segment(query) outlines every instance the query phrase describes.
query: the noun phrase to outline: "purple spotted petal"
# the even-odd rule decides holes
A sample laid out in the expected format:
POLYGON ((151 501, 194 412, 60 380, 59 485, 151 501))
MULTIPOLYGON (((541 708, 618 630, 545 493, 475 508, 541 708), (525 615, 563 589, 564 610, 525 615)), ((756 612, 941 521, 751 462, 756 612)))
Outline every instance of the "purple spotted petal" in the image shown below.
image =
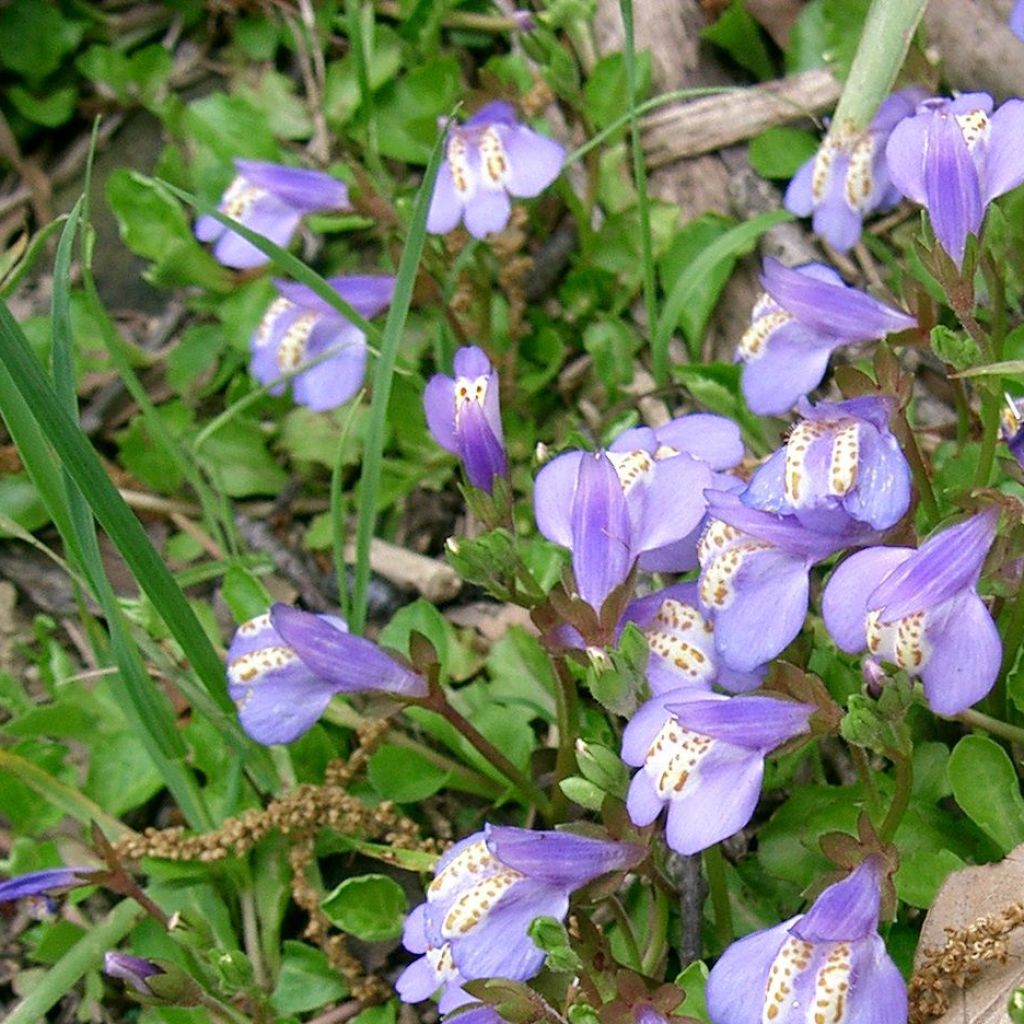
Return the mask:
POLYGON ((683 702, 691 696, 689 691, 678 690, 671 693, 656 697, 647 701, 632 715, 623 732, 621 752, 622 759, 627 765, 638 767, 644 764, 649 748, 668 718, 667 704, 683 702))
POLYGON ((751 508, 780 515, 792 515, 793 509, 785 495, 786 447, 778 450, 757 468, 750 480, 749 484, 740 496, 743 503, 751 508))
POLYGON ((534 197, 551 184, 559 175, 565 158, 565 150, 560 144, 523 126, 516 126, 498 130, 506 152, 509 166, 505 181, 509 194, 519 197, 534 197))
POLYGON ((498 976, 515 980, 523 980, 533 977, 544 963, 545 954, 528 935, 528 927, 536 917, 546 916, 563 919, 568 909, 568 894, 565 889, 541 883, 528 878, 512 886, 468 936, 453 941, 453 956, 461 974, 466 980, 498 976))
POLYGON ((793 933, 809 942, 855 941, 866 937, 877 930, 880 910, 882 868, 878 858, 873 856, 866 859, 845 879, 826 888, 818 897, 810 909, 792 928, 793 933))
POLYGON ((916 320, 908 314, 888 306, 863 292, 848 286, 819 280, 797 269, 786 268, 777 260, 766 257, 761 282, 769 295, 803 324, 826 335, 849 342, 880 338, 886 334, 905 330, 916 325, 916 320))
POLYGON ((847 201, 844 184, 847 170, 848 160, 837 160, 833 175, 833 184, 813 213, 812 224, 814 232, 840 252, 848 252, 859 241, 862 230, 862 212, 851 208, 847 201))
POLYGON ((237 159, 234 164, 238 172, 249 183, 267 191, 295 210, 303 212, 312 212, 350 209, 347 186, 343 183, 322 172, 261 162, 237 159))
POLYGON ((763 757, 745 749, 718 742, 710 750, 687 780, 680 794, 669 801, 666 825, 666 840, 671 849, 685 855, 696 853, 736 833, 750 821, 760 795, 764 764, 763 757))
POLYGON ((858 653, 866 647, 866 618, 870 610, 869 599, 882 580, 914 554, 913 549, 898 547, 874 547, 856 553, 844 561, 831 576, 823 595, 823 615, 826 627, 840 649, 848 653, 858 653))
POLYGON ((634 844, 601 840, 568 832, 539 831, 503 826, 487 826, 486 833, 488 849, 504 864, 548 885, 574 890, 609 872, 633 868, 647 856, 643 848, 634 844))
POLYGON ((843 505, 850 514, 878 530, 885 530, 895 525, 908 511, 911 495, 911 476, 908 464, 896 439, 887 432, 883 434, 868 424, 863 424, 860 431, 860 448, 856 487, 843 499, 843 505))
POLYGON ((937 714, 954 715, 965 710, 986 696, 995 684, 1002 660, 1002 644, 998 630, 983 602, 974 591, 967 591, 948 602, 928 620, 925 631, 926 643, 931 649, 921 673, 927 703, 937 714))
POLYGON ((712 471, 707 464, 685 453, 655 462, 655 469, 645 487, 633 489, 627 497, 634 523, 633 544, 636 551, 653 550, 682 539, 697 527, 703 518, 706 510, 704 491, 712 485, 712 471), (640 514, 636 515, 636 501, 640 506, 640 514), (666 509, 671 509, 671 515, 666 514, 666 509))
MULTIPOLYGON (((1009 100, 999 107, 991 117, 991 133, 986 156, 984 189, 981 201, 986 204, 996 197, 1004 194, 1024 182, 1024 150, 1019 143, 1024 134, 1024 101, 1015 98, 1009 100)), ((1024 13, 1018 13, 1021 6, 1019 3, 1015 15, 1024 24, 1024 13)))
POLYGON ((890 623, 909 614, 934 608, 966 588, 973 587, 979 576, 983 562, 995 536, 999 515, 998 508, 991 507, 959 524, 941 531, 930 538, 909 558, 886 578, 870 596, 871 607, 882 609, 881 622, 890 623))
POLYGON ((68 889, 90 884, 97 877, 104 874, 103 870, 88 866, 73 866, 39 870, 10 878, 0 883, 0 904, 28 897, 59 893, 68 889))
MULTIPOLYGON (((272 195, 258 197, 247 212, 243 222, 245 226, 284 248, 289 244, 301 221, 301 213, 272 195)), ((214 246, 213 255, 222 265, 236 269, 248 269, 264 265, 270 259, 263 252, 230 229, 225 229, 214 246)))
POLYGON ((421 697, 427 695, 428 687, 424 679, 395 660, 370 641, 341 632, 315 615, 281 604, 275 604, 271 610, 271 619, 275 629, 312 672, 335 687, 337 693, 377 690, 413 697, 421 697))
POLYGON ((305 361, 310 361, 328 350, 333 350, 334 354, 292 380, 294 401, 315 411, 323 411, 335 408, 351 399, 363 385, 367 358, 365 335, 349 323, 337 317, 324 318, 312 330, 307 345, 305 361))
POLYGON ((749 553, 733 582, 736 593, 727 608, 716 609, 714 617, 716 650, 730 667, 745 672, 752 671, 781 653, 801 630, 807 612, 809 588, 807 559, 773 548, 749 553))
POLYGON ((765 696, 752 696, 739 698, 692 700, 685 703, 666 705, 684 727, 698 733, 758 752, 763 755, 795 737, 809 731, 809 719, 816 709, 813 705, 777 699, 765 696))
POLYGON ((792 322, 775 331, 758 357, 744 362, 741 379, 741 389, 751 411, 761 415, 778 415, 788 412, 800 398, 816 388, 824 378, 832 350, 843 343, 841 339, 820 337, 798 323, 792 322))
POLYGON ((762 1024, 768 973, 780 949, 789 937, 789 931, 794 919, 790 919, 772 928, 755 932, 740 939, 728 947, 713 967, 708 978, 705 995, 709 1015, 714 1024, 762 1024))
POLYGON ((927 154, 924 171, 928 210, 936 236, 945 250, 958 266, 962 266, 967 236, 979 234, 984 213, 978 172, 956 119, 946 113, 931 117, 928 125, 927 154))
POLYGON ((744 447, 739 426, 727 418, 711 414, 690 414, 673 420, 655 429, 654 434, 659 445, 667 445, 706 463, 714 470, 730 469, 743 461, 744 447))
POLYGON ((899 970, 887 952, 884 940, 877 934, 872 934, 853 946, 851 953, 851 976, 856 978, 856 996, 851 995, 847 1019, 843 1024, 903 1024, 907 1021, 908 1003, 906 984, 899 970))

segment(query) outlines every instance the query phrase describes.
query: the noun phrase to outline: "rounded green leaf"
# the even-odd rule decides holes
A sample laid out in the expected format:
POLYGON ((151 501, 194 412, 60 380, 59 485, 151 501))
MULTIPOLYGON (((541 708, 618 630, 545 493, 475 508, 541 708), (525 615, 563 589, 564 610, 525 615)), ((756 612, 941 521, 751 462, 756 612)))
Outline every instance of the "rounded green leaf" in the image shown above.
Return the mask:
POLYGON ((1020 784, 1010 758, 999 744, 989 738, 978 735, 962 737, 949 758, 948 773, 955 800, 971 820, 975 823, 1007 854, 1024 841, 1024 799, 1021 795, 1020 784))
POLYGON ((361 940, 371 942, 396 938, 401 934, 407 905, 404 890, 393 880, 383 875, 371 874, 344 880, 321 904, 321 908, 335 926, 361 940))

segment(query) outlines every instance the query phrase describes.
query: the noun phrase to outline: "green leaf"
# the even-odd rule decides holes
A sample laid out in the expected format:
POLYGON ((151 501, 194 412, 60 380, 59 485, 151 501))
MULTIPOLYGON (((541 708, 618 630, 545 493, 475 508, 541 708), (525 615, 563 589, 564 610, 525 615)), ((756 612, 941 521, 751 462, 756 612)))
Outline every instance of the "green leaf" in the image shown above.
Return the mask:
POLYGON ((744 0, 732 0, 729 6, 714 23, 701 31, 701 37, 724 49, 739 65, 749 71, 760 80, 776 78, 776 70, 760 27, 747 11, 744 0))
MULTIPOLYGON (((616 52, 603 57, 593 68, 584 87, 584 109, 597 129, 603 129, 622 115, 627 89, 625 56, 621 53, 616 52)), ((649 52, 636 54, 637 102, 644 100, 650 90, 651 76, 651 57, 649 52)))
POLYGON ((322 951, 304 943, 287 939, 284 943, 284 954, 276 988, 269 999, 277 1015, 285 1015, 309 1012, 346 995, 346 989, 338 973, 330 964, 322 951))
POLYGON ((641 347, 641 339, 633 329, 620 318, 602 315, 585 328, 582 339, 585 350, 593 357, 595 372, 602 383, 612 393, 629 384, 633 378, 634 353, 641 347))
POLYGON ((559 786, 566 797, 581 807, 596 812, 600 812, 607 794, 600 787, 580 776, 569 776, 560 781, 559 786))
POLYGON ((228 165, 234 158, 245 157, 280 162, 280 150, 267 121, 266 114, 243 96, 215 92, 189 104, 185 112, 182 127, 187 136, 209 148, 228 165))
POLYGON ((450 772, 434 763, 415 749, 385 743, 372 756, 367 767, 369 780, 382 798, 400 803, 414 803, 425 799, 440 790, 450 778, 450 772))
MULTIPOLYGON (((362 101, 354 55, 350 52, 340 59, 327 64, 323 99, 325 115, 330 126, 337 130, 344 126, 357 111, 362 101)), ((368 64, 369 83, 373 91, 378 90, 394 78, 401 67, 401 40, 389 26, 377 24, 374 31, 374 43, 368 64)))
POLYGON ((963 811, 1007 854, 1024 841, 1024 799, 1021 795, 1019 781, 1010 758, 999 744, 989 738, 978 735, 965 736, 958 742, 949 759, 948 772, 954 798, 963 811))
POLYGON ((104 730, 98 734, 93 732, 89 772, 83 793, 112 815, 120 815, 143 804, 161 790, 163 783, 160 772, 156 770, 143 744, 135 733, 130 731, 109 732, 104 730))
POLYGON ((702 961, 694 961, 683 970, 676 978, 674 984, 685 992, 685 1000, 680 1009, 687 1017, 691 1017, 705 1024, 710 1021, 706 1005, 705 991, 709 972, 707 965, 702 961))
POLYGON ((816 154, 819 144, 817 137, 809 132, 793 128, 780 126, 768 129, 751 140, 748 152, 750 162, 755 171, 763 177, 771 179, 790 179, 802 165, 816 154))
POLYGON ((432 147, 438 138, 438 118, 448 113, 463 95, 458 60, 449 55, 430 59, 384 87, 377 97, 375 109, 381 154, 408 163, 422 165, 428 162, 432 147))
POLYGON ((264 435, 259 423, 246 417, 238 416, 225 424, 207 439, 197 457, 219 489, 231 497, 244 497, 263 494, 276 495, 283 489, 289 478, 267 449, 264 435))
POLYGON ((976 364, 979 360, 981 353, 977 342, 965 333, 952 330, 941 324, 931 328, 931 345, 934 353, 957 371, 962 371, 976 364))
MULTIPOLYGON (((659 352, 664 360, 669 340, 677 325, 682 323, 685 312, 693 302, 699 303, 720 277, 723 264, 731 270, 737 257, 751 252, 761 236, 774 225, 795 219, 788 211, 776 210, 759 215, 724 232, 687 263, 670 287, 652 341, 656 360, 659 352)), ((691 349, 695 350, 691 340, 691 349)))
POLYGON ((22 87, 16 85, 10 87, 7 93, 12 103, 19 113, 29 121, 51 128, 64 124, 74 113, 77 96, 76 90, 72 87, 52 90, 42 95, 35 95, 22 87))
MULTIPOLYGON (((0 477, 0 513, 25 530, 33 531, 49 522, 49 516, 30 478, 24 473, 11 473, 0 477)), ((0 527, 0 537, 11 536, 0 527)))
POLYGON ((231 288, 231 277, 198 242, 180 205, 163 186, 134 171, 118 169, 109 174, 106 184, 107 200, 117 219, 122 240, 129 249, 153 262, 144 275, 153 285, 174 286, 197 284, 221 293, 231 288))
POLYGON ((964 861, 952 851, 945 849, 929 850, 901 851, 899 868, 894 877, 898 898, 910 905, 924 909, 931 908, 939 889, 949 874, 966 866, 964 861))
POLYGON ((790 74, 830 65, 840 77, 845 77, 861 36, 870 0, 812 0, 801 12, 791 29, 786 54, 786 71, 790 74))
POLYGON ((531 715, 538 715, 553 723, 556 714, 555 691, 557 682, 549 657, 535 637, 519 627, 513 625, 492 647, 487 658, 487 669, 490 680, 489 690, 493 697, 511 706, 519 704, 529 709, 531 715))
POLYGON ((244 97, 254 108, 262 113, 271 132, 276 138, 290 140, 306 140, 312 135, 313 127, 306 105, 295 93, 295 85, 292 79, 275 71, 266 70, 261 74, 256 89, 245 87, 239 89, 237 95, 244 97))
POLYGON ((34 82, 57 70, 65 53, 76 45, 79 31, 73 22, 65 22, 56 5, 43 0, 15 0, 0 10, 0 65, 34 82))
POLYGON ((552 971, 564 973, 576 973, 582 961, 572 948, 567 930, 561 921, 552 917, 537 917, 529 925, 527 931, 536 946, 546 953, 546 967, 552 971))
POLYGON ((221 595, 231 611, 236 623, 243 623, 265 613, 272 603, 272 598, 259 579, 242 566, 234 565, 228 569, 223 578, 221 595))
POLYGON ((407 903, 404 891, 392 878, 377 874, 370 874, 347 879, 322 901, 321 908, 334 925, 349 934, 368 942, 381 941, 398 937, 402 931, 407 903))

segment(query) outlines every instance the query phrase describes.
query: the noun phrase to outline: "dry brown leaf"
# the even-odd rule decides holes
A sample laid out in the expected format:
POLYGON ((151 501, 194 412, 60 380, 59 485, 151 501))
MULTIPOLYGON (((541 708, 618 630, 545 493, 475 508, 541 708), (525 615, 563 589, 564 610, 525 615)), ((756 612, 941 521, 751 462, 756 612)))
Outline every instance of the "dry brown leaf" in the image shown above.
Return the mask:
MULTIPOLYGON (((1024 899, 1024 844, 1013 850, 1001 863, 967 868, 950 875, 941 888, 923 926, 915 960, 915 973, 935 962, 933 951, 945 948, 951 933, 969 928, 981 919, 989 919, 993 927, 980 929, 985 935, 998 931, 998 924, 1005 910, 1024 899)), ((950 1008, 940 1017, 934 1018, 938 1024, 1008 1024, 1007 1002, 1012 989, 1024 985, 1024 926, 1019 925, 1004 934, 1006 961, 986 960, 980 964, 980 971, 969 978, 964 989, 947 986, 950 1008)), ((968 963, 970 948, 961 948, 957 962, 968 963)))

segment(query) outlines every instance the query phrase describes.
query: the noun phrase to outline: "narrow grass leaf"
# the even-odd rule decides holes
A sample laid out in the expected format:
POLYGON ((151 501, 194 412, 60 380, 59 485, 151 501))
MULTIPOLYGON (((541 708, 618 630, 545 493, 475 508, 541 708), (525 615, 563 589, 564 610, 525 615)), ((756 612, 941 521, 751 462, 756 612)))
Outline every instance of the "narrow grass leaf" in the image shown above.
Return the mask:
POLYGON ((359 492, 354 580, 349 626, 355 634, 362 633, 366 620, 368 590, 370 574, 370 549, 377 517, 377 496, 380 480, 387 412, 398 346, 405 324, 426 236, 426 219, 443 149, 445 131, 440 133, 434 145, 424 177, 416 196, 408 235, 399 263, 394 293, 383 331, 379 357, 374 372, 373 387, 359 492))

